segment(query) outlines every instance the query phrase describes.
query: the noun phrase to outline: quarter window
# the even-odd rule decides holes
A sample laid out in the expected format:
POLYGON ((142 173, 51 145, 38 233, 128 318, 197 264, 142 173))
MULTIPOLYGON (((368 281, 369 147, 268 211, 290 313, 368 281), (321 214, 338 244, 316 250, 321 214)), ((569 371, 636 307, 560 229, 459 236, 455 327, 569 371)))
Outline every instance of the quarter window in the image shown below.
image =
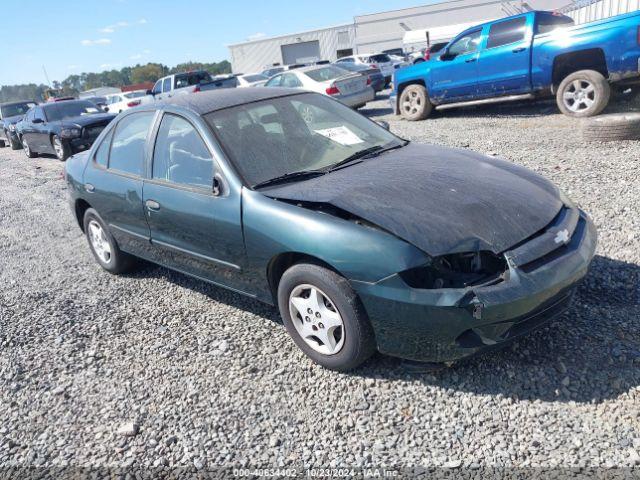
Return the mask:
POLYGON ((113 138, 109 162, 109 168, 140 176, 142 175, 144 162, 146 141, 149 129, 153 121, 155 112, 144 112, 130 115, 122 119, 117 125, 113 138))
POLYGON ((213 159, 203 140, 193 126, 183 118, 170 114, 165 114, 162 120, 155 145, 153 163, 153 178, 160 179, 179 184, 211 189, 213 178, 213 159))
POLYGON ((494 24, 491 26, 487 43, 487 49, 501 46, 517 42, 524 40, 526 32, 526 17, 521 17, 511 20, 509 20, 494 24))
POLYGON ((107 167, 109 155, 109 150, 111 145, 111 141, 113 137, 113 129, 111 129, 105 137, 99 147, 96 153, 94 158, 96 163, 102 166, 107 167))
POLYGON ((302 84, 295 74, 283 74, 282 79, 281 85, 282 87, 291 88, 297 88, 302 87, 302 84))

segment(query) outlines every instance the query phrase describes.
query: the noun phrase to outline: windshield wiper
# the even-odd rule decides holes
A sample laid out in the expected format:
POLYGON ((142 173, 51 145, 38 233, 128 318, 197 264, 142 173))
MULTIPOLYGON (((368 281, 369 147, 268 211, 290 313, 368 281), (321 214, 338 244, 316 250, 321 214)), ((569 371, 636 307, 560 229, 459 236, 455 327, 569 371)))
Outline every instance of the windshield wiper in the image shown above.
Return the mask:
POLYGON ((302 171, 291 172, 259 183, 253 186, 254 189, 275 185, 282 183, 286 183, 293 180, 298 180, 317 177, 326 173, 324 170, 304 170, 302 171))
POLYGON ((385 152, 406 146, 410 142, 403 143, 389 147, 375 146, 359 151, 339 162, 324 170, 326 172, 332 172, 340 169, 359 160, 375 157, 385 152))

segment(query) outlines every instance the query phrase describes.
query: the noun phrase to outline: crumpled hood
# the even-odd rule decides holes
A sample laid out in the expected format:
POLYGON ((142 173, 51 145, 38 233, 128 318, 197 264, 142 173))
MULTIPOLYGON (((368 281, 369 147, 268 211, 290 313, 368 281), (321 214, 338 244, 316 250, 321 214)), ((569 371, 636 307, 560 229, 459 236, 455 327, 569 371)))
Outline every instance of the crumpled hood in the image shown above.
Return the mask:
POLYGON ((557 188, 544 178, 526 169, 507 162, 468 151, 429 145, 411 144, 405 147, 322 176, 303 181, 262 190, 263 195, 279 199, 330 204, 370 222, 413 244, 431 256, 483 250, 501 253, 546 227, 560 211, 562 205, 557 188))

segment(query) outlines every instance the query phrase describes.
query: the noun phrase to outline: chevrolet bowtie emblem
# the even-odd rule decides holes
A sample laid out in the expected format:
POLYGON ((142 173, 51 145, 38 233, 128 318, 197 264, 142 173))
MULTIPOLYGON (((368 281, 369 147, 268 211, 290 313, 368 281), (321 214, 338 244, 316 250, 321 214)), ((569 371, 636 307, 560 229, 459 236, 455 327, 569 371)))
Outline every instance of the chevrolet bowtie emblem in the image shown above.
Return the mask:
POLYGON ((558 244, 564 243, 564 244, 568 243, 570 238, 569 232, 567 229, 561 230, 563 231, 558 232, 555 238, 555 243, 558 244))

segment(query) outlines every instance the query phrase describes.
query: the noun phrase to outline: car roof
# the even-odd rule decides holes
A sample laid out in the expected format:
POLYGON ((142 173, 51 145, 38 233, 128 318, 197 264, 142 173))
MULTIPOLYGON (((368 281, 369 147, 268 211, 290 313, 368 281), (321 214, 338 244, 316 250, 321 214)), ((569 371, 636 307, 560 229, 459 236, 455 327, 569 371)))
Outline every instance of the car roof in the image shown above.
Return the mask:
POLYGON ((297 89, 293 89, 274 87, 269 88, 260 88, 246 89, 226 88, 189 94, 175 96, 154 104, 158 106, 165 105, 172 105, 188 109, 200 115, 211 113, 211 112, 259 101, 306 93, 297 89))
POLYGON ((33 100, 21 100, 23 101, 18 101, 10 102, 0 103, 0 107, 8 106, 19 105, 27 103, 38 103, 33 100))

